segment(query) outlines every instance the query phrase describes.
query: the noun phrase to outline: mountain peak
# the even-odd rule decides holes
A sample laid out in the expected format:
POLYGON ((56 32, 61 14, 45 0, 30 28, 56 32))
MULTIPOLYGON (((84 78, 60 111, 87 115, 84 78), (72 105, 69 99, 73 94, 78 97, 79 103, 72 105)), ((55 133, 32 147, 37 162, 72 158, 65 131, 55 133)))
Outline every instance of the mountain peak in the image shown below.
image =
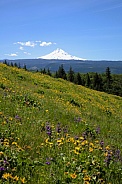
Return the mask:
POLYGON ((59 48, 57 48, 57 49, 50 53, 50 54, 43 56, 39 57, 39 58, 44 59, 48 59, 63 60, 86 60, 86 59, 75 57, 77 56, 73 56, 69 54, 63 50, 59 48))

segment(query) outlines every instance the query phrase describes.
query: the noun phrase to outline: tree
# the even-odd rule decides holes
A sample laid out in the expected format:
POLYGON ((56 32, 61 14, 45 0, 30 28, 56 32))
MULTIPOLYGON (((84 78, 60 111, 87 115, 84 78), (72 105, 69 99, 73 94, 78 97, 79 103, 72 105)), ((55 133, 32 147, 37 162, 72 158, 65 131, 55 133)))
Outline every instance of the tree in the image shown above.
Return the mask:
POLYGON ((59 68, 57 72, 58 77, 60 78, 67 79, 65 69, 64 71, 63 65, 63 63, 60 67, 59 65, 59 68))
POLYGON ((75 74, 74 81, 75 84, 82 85, 82 82, 80 73, 79 72, 75 74))
POLYGON ((10 65, 11 66, 13 67, 14 66, 12 61, 10 65))
POLYGON ((52 75, 49 68, 48 67, 47 73, 50 77, 52 75))
POLYGON ((15 61, 14 66, 14 67, 18 67, 17 63, 15 61))
POLYGON ((43 74, 46 74, 46 70, 45 67, 42 71, 43 74))
POLYGON ((57 70, 54 76, 56 78, 58 78, 58 73, 57 70))
POLYGON ((24 63, 23 69, 26 70, 27 70, 26 65, 24 63))
POLYGON ((102 80, 101 76, 96 73, 95 73, 93 77, 93 86, 92 84, 93 89, 98 90, 98 91, 102 90, 102 80))
POLYGON ((86 81, 85 86, 90 87, 91 83, 91 82, 88 72, 86 75, 86 81))
POLYGON ((20 62, 18 65, 19 70, 21 67, 20 62))
POLYGON ((107 67, 106 70, 106 79, 107 83, 110 83, 112 78, 111 76, 111 72, 109 67, 107 67))
POLYGON ((73 72, 71 65, 68 73, 68 75, 67 80, 71 82, 75 81, 74 80, 74 70, 73 72))
POLYGON ((104 84, 105 91, 110 92, 111 91, 111 87, 112 79, 111 72, 109 67, 107 67, 106 69, 105 78, 106 76, 105 82, 105 86, 104 84))
POLYGON ((9 65, 8 64, 6 60, 2 62, 4 63, 3 64, 9 65))

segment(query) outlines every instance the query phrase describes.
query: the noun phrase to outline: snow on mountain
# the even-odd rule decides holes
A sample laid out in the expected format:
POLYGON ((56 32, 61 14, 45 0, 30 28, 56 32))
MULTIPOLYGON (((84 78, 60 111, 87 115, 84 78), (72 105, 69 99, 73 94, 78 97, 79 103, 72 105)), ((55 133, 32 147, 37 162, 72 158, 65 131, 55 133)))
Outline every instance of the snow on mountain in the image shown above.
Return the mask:
POLYGON ((69 54, 61 49, 59 49, 59 48, 55 50, 49 54, 44 56, 38 57, 39 58, 44 59, 48 59, 63 60, 86 60, 86 59, 75 57, 77 56, 73 56, 69 54))

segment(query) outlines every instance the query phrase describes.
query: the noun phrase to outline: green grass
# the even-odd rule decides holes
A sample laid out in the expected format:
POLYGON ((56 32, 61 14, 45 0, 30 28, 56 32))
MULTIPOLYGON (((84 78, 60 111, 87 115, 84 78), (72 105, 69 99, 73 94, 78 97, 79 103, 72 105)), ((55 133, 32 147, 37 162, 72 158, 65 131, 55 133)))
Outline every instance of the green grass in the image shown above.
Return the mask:
POLYGON ((49 76, 38 73, 34 73, 0 64, 0 134, 1 138, 0 153, 0 160, 1 164, 0 179, 0 184, 16 183, 49 184, 53 183, 57 184, 74 183, 78 184, 99 183, 117 184, 121 183, 122 177, 122 154, 121 156, 122 148, 122 97, 111 95, 101 92, 96 91, 70 83, 61 79, 54 79, 49 76))

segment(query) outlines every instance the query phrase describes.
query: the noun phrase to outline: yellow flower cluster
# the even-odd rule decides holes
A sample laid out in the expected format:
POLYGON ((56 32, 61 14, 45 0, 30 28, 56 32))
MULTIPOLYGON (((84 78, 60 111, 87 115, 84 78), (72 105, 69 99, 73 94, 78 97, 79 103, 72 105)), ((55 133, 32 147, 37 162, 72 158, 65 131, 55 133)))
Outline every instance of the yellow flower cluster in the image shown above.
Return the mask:
POLYGON ((23 183, 26 183, 25 177, 23 178, 20 177, 20 178, 16 175, 17 176, 13 176, 9 173, 4 173, 2 176, 2 178, 8 180, 8 179, 12 179, 14 181, 19 181, 20 179, 21 183, 25 184, 23 183))

